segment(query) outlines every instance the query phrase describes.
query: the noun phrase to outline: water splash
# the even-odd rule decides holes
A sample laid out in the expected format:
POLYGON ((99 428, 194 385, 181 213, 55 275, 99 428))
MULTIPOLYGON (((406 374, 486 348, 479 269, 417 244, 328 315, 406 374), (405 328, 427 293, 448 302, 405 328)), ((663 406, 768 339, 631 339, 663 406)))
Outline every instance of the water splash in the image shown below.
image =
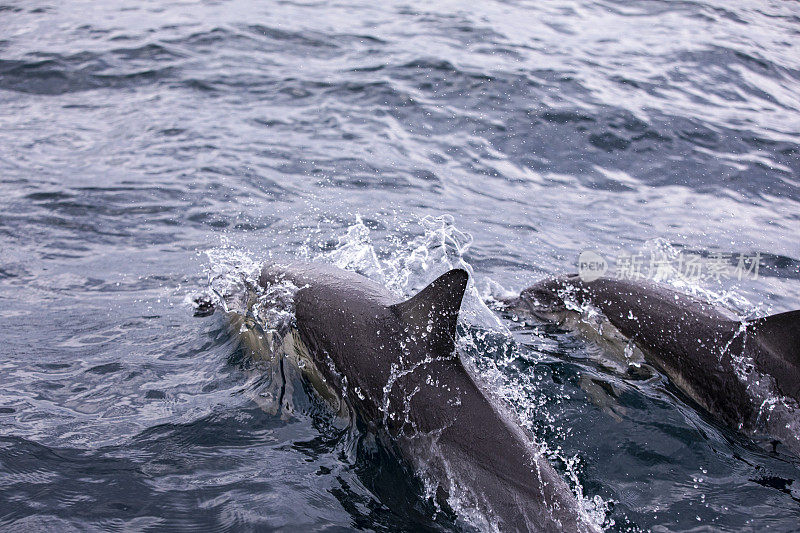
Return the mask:
POLYGON ((354 224, 347 228, 346 233, 337 238, 337 246, 329 252, 322 254, 322 258, 341 269, 354 271, 379 282, 385 282, 385 276, 383 267, 377 256, 375 247, 372 242, 369 228, 364 223, 360 215, 356 215, 356 220, 354 224))
POLYGON ((507 332, 507 328, 487 306, 474 281, 474 270, 465 258, 473 241, 472 235, 457 228, 451 215, 421 217, 411 223, 400 223, 420 233, 407 240, 395 236, 391 236, 377 244, 373 242, 370 230, 364 223, 361 217, 357 215, 355 224, 348 227, 345 234, 337 237, 338 244, 333 250, 320 253, 317 257, 342 268, 358 272, 382 284, 399 296, 409 297, 423 288, 440 275, 453 268, 462 268, 470 274, 470 280, 462 305, 460 315, 463 321, 490 329, 507 332))
POLYGON ((208 280, 208 290, 213 301, 227 312, 233 313, 246 314, 251 291, 256 291, 258 286, 258 278, 261 266, 259 262, 255 261, 249 252, 225 244, 205 252, 208 259, 208 263, 204 270, 208 280))

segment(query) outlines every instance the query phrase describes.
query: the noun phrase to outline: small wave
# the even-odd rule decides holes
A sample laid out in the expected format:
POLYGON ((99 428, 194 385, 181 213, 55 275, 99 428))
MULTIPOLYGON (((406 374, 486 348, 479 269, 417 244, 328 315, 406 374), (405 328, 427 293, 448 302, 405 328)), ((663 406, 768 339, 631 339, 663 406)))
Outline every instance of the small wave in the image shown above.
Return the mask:
POLYGON ((174 65, 155 67, 150 63, 168 60, 173 61, 176 56, 160 46, 147 45, 139 48, 114 50, 104 54, 98 54, 86 52, 64 56, 49 53, 45 59, 25 60, 0 60, 0 89, 40 95, 57 95, 106 88, 127 88, 148 84, 173 77, 176 71, 174 65), (136 66, 139 61, 144 62, 147 66, 136 66))

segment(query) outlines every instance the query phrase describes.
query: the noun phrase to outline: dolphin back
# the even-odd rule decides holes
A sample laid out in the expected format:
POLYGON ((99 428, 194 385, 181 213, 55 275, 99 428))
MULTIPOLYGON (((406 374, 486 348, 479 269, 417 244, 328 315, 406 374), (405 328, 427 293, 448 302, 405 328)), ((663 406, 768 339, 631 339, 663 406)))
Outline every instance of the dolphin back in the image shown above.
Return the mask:
MULTIPOLYGON (((368 421, 378 421, 384 418, 387 411, 402 409, 403 401, 401 382, 404 374, 431 360, 447 360, 453 358, 456 328, 461 301, 467 285, 468 275, 464 270, 454 269, 442 275, 412 298, 402 301, 379 284, 361 275, 322 264, 270 264, 263 268, 260 281, 261 285, 289 281, 299 288, 294 296, 296 325, 303 343, 320 358, 318 366, 334 388, 343 389, 346 384, 357 392, 352 399, 368 421)), ((442 413, 433 410, 428 418, 434 425, 442 413)))

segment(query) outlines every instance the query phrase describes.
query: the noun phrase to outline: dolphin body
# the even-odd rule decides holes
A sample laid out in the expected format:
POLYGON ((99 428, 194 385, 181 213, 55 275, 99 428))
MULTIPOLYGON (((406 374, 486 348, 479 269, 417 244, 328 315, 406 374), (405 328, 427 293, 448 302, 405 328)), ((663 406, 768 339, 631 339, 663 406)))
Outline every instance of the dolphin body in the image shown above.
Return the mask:
POLYGON ((635 281, 601 278, 586 282, 575 274, 543 280, 524 290, 519 297, 504 301, 510 311, 551 319, 563 319, 569 309, 577 310, 588 304, 599 309, 617 331, 635 343, 648 362, 659 368, 685 393, 705 409, 735 428, 750 433, 765 431, 782 442, 796 454, 800 454, 800 311, 792 311, 743 322, 705 302, 648 281, 635 281))
POLYGON ((523 430, 494 402, 490 401, 463 366, 454 345, 458 314, 468 279, 467 272, 458 268, 445 273, 409 300, 400 302, 385 288, 361 275, 319 264, 265 265, 258 283, 263 287, 287 281, 301 288, 294 294, 295 326, 300 341, 328 385, 341 391, 345 401, 372 432, 389 440, 390 446, 440 498, 446 498, 458 512, 474 513, 489 520, 490 527, 502 531, 597 531, 596 526, 582 520, 579 504, 564 481, 538 451, 523 430))

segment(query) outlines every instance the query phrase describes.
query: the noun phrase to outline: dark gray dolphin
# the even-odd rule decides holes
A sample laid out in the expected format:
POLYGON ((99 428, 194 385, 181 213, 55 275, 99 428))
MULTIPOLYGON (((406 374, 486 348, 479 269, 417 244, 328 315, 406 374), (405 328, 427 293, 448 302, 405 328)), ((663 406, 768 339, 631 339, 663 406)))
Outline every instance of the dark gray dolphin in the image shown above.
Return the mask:
POLYGON ((458 313, 469 275, 459 268, 447 272, 409 300, 400 302, 385 288, 361 275, 318 264, 265 265, 258 282, 264 287, 286 280, 300 288, 294 295, 296 326, 301 341, 328 383, 343 391, 345 400, 371 429, 389 438, 402 458, 439 497, 447 495, 457 512, 486 517, 501 531, 595 531, 595 526, 583 521, 579 504, 568 487, 513 419, 483 393, 461 362, 454 345, 458 313))
POLYGON ((586 304, 598 308, 618 331, 636 343, 649 362, 667 374, 676 385, 703 407, 735 428, 748 432, 764 431, 775 436, 800 456, 800 311, 792 311, 743 322, 705 302, 648 281, 635 281, 601 278, 585 283, 577 274, 543 280, 524 290, 519 297, 504 302, 513 312, 534 314, 542 318, 555 318, 569 308, 577 309, 586 304))

